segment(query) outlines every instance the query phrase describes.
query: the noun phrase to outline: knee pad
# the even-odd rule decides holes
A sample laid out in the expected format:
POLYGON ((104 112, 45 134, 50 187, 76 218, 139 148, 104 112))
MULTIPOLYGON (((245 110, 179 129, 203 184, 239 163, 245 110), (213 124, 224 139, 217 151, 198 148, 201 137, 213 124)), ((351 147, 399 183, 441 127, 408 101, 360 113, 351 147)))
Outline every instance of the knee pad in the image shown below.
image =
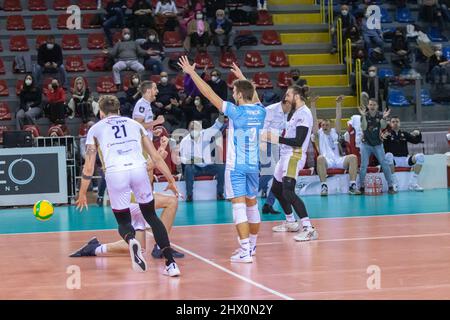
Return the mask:
POLYGON ((290 203, 292 203, 295 199, 297 197, 295 193, 295 189, 296 181, 294 178, 287 177, 283 177, 282 188, 283 186, 283 195, 286 200, 290 203))
POLYGON ((254 224, 260 223, 261 221, 260 215, 257 204, 254 205, 249 207, 246 207, 246 212, 247 218, 249 223, 254 224))
POLYGON ((128 243, 129 240, 134 238, 135 236, 135 230, 132 225, 131 222, 131 215, 129 209, 124 209, 126 210, 113 210, 114 213, 118 224, 118 231, 122 238, 128 243))
POLYGON ((392 153, 389 152, 385 154, 385 160, 388 164, 389 165, 394 165, 394 157, 392 153))
MULTIPOLYGON (((424 154, 420 153, 419 153, 415 155, 415 160, 417 165, 423 165, 425 160, 424 154)), ((414 165, 412 163, 412 157, 409 158, 410 165, 414 165)))
POLYGON ((234 203, 233 205, 232 203, 233 221, 235 224, 236 225, 243 223, 248 222, 246 208, 246 204, 244 203, 234 203))

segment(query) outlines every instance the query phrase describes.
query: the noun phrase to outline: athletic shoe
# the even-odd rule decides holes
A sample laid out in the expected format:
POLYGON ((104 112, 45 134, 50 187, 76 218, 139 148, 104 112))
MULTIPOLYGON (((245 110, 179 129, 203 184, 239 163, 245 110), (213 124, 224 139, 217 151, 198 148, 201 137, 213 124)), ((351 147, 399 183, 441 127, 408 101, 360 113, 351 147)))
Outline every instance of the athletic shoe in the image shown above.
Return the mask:
POLYGON ((419 192, 423 192, 424 190, 421 186, 416 183, 417 184, 413 184, 409 185, 409 190, 419 192))
POLYGON ((357 189, 356 184, 354 184, 354 183, 350 185, 349 190, 349 194, 354 195, 361 195, 361 194, 360 190, 357 189))
MULTIPOLYGON (((256 245, 252 246, 251 244, 251 247, 250 252, 252 257, 255 256, 256 256, 256 245)), ((236 249, 233 253, 233 255, 235 255, 239 253, 241 249, 240 248, 236 249)))
POLYGON ((188 195, 186 198, 186 202, 192 202, 193 200, 193 196, 192 195, 188 195))
POLYGON ((398 186, 395 182, 393 185, 393 187, 394 191, 398 191, 398 186))
POLYGON ((77 251, 71 254, 69 257, 79 257, 92 256, 96 256, 95 251, 95 249, 101 245, 101 244, 96 237, 93 237, 88 243, 77 251))
POLYGON ((147 269, 147 265, 142 253, 142 251, 140 243, 135 239, 131 239, 129 242, 129 248, 132 264, 133 270, 137 271, 138 272, 145 272, 147 269))
POLYGON ((180 275, 181 274, 180 270, 175 262, 173 262, 166 266, 163 271, 163 275, 164 275, 172 277, 176 277, 180 275))
POLYGON ((321 191, 320 195, 323 196, 327 196, 328 194, 328 186, 326 184, 322 184, 321 187, 321 191))
POLYGON ((103 207, 103 197, 98 197, 96 201, 96 202, 99 207, 103 207))
POLYGON ((392 194, 390 195, 395 194, 399 192, 395 190, 394 187, 389 187, 388 190, 388 194, 392 194))
MULTIPOLYGON (((162 250, 155 244, 151 254, 153 258, 158 259, 162 259, 163 257, 162 250)), ((177 251, 172 248, 172 253, 174 258, 183 258, 186 256, 182 253, 177 251)))
POLYGON ((217 194, 217 199, 218 201, 222 201, 226 199, 225 198, 223 194, 217 194))
POLYGON ((318 239, 318 233, 315 229, 314 227, 309 227, 303 226, 303 230, 297 235, 294 238, 295 241, 297 241, 301 242, 314 240, 318 239))
POLYGON ((253 261, 253 259, 249 251, 245 251, 241 248, 239 248, 236 253, 231 256, 230 261, 236 263, 252 263, 253 261))
POLYGON ((282 212, 277 211, 270 205, 266 203, 266 204, 263 205, 262 212, 264 214, 279 214, 282 212))
POLYGON ((297 221, 293 222, 290 222, 284 221, 283 224, 276 226, 275 226, 271 229, 275 232, 296 232, 300 230, 300 226, 298 222, 297 221))

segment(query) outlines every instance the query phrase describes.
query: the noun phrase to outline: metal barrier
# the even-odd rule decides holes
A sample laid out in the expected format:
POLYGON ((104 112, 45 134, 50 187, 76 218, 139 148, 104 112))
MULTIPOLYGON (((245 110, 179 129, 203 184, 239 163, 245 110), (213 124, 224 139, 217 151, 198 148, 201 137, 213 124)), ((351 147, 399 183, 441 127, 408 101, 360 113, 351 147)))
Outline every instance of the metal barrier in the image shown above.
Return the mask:
POLYGON ((351 39, 347 39, 346 42, 346 70, 347 74, 348 84, 350 87, 350 80, 352 71, 352 46, 351 39))
MULTIPOLYGON (((328 0, 327 7, 328 5, 328 12, 327 10, 328 18, 328 23, 330 38, 331 36, 331 29, 333 25, 334 19, 333 14, 334 16, 333 9, 333 0, 328 0)), ((325 4, 323 10, 325 11, 325 4)), ((320 0, 322 1, 324 0, 320 0)))
POLYGON ((357 104, 358 108, 360 106, 360 102, 362 89, 362 76, 361 61, 360 59, 356 59, 355 64, 355 76, 356 90, 357 104))
POLYGON ((336 32, 337 42, 337 48, 338 54, 339 64, 343 64, 343 49, 344 51, 343 45, 343 41, 342 24, 342 20, 340 17, 337 21, 337 28, 335 32, 336 32))

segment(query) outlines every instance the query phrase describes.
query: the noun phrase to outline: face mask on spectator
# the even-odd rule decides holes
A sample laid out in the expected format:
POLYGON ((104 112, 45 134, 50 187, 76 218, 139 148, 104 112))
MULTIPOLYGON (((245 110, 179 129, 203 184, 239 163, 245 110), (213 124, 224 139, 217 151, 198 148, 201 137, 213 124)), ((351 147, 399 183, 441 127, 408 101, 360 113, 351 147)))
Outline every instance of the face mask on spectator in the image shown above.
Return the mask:
POLYGON ((201 14, 197 14, 196 17, 197 20, 199 20, 203 19, 203 15, 201 14))
POLYGON ((441 55, 442 57, 442 51, 438 50, 436 51, 435 52, 436 56, 440 57, 441 55))
POLYGON ((194 130, 193 130, 190 132, 191 138, 196 139, 199 137, 200 133, 200 131, 194 130))
POLYGON ((150 35, 149 38, 150 41, 155 41, 156 38, 155 35, 150 35))
POLYGON ((211 79, 213 82, 217 82, 218 78, 219 80, 218 76, 215 76, 215 75, 211 77, 211 79))
POLYGON ((130 34, 124 34, 123 39, 126 41, 130 40, 130 34))
POLYGON ((47 45, 46 45, 48 50, 52 50, 54 48, 54 44, 52 43, 47 43, 47 45))
POLYGON ((161 83, 166 84, 168 81, 168 77, 161 77, 161 83))
POLYGON ((30 79, 26 79, 25 82, 26 85, 29 86, 32 84, 32 80, 30 79))
POLYGON ((202 102, 198 99, 197 98, 194 102, 195 106, 199 106, 201 103, 202 102))
POLYGON ((132 81, 133 85, 137 86, 139 83, 139 79, 136 78, 132 79, 132 81))
POLYGON ((376 76, 376 72, 374 71, 369 71, 369 73, 368 73, 370 77, 375 77, 376 76))
POLYGON ((345 16, 348 14, 348 11, 346 10, 342 10, 341 13, 344 17, 345 16))

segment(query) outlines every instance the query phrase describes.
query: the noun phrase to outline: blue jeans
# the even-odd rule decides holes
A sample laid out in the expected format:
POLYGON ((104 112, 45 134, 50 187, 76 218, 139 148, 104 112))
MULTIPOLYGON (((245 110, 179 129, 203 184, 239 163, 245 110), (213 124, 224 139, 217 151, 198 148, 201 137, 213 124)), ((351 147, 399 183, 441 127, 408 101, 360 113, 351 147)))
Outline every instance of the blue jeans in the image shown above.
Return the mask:
POLYGON ((146 69, 151 71, 151 73, 155 75, 159 75, 163 70, 163 67, 162 62, 156 59, 148 58, 144 63, 146 69))
POLYGON ((381 165, 383 173, 387 181, 389 187, 392 187, 392 176, 388 161, 386 161, 384 148, 382 144, 375 146, 371 146, 365 143, 362 143, 360 148, 361 156, 360 180, 360 186, 363 187, 365 186, 365 178, 367 171, 370 155, 373 154, 381 165))
POLYGON ((268 195, 267 193, 268 189, 268 185, 270 181, 273 177, 272 175, 264 175, 260 176, 259 186, 259 190, 263 190, 262 191, 267 194, 266 204, 273 206, 275 202, 275 197, 271 190, 270 189, 268 195))
POLYGON ((223 195, 224 191, 224 176, 225 166, 222 164, 214 164, 208 165, 204 167, 200 167, 196 165, 190 164, 186 164, 184 167, 184 173, 186 185, 186 190, 187 196, 192 196, 193 192, 194 178, 198 176, 206 175, 217 176, 217 195, 223 195))
POLYGON ((112 35, 111 30, 113 27, 117 27, 121 28, 124 24, 124 13, 121 8, 117 8, 115 11, 115 15, 109 18, 103 23, 103 27, 105 34, 105 35, 110 46, 114 45, 113 44, 113 39, 112 35))
MULTIPOLYGON (((34 67, 34 74, 33 76, 39 86, 42 87, 42 76, 44 72, 49 73, 53 73, 55 69, 48 69, 39 65, 40 64, 35 64, 34 67)), ((60 78, 60 85, 65 88, 67 88, 67 75, 63 64, 62 64, 56 68, 56 70, 59 74, 60 78)))
POLYGON ((365 45, 367 50, 371 48, 372 48, 372 43, 375 43, 377 47, 383 48, 384 44, 384 43, 381 37, 377 34, 371 34, 370 36, 365 33, 363 33, 363 37, 365 45))

